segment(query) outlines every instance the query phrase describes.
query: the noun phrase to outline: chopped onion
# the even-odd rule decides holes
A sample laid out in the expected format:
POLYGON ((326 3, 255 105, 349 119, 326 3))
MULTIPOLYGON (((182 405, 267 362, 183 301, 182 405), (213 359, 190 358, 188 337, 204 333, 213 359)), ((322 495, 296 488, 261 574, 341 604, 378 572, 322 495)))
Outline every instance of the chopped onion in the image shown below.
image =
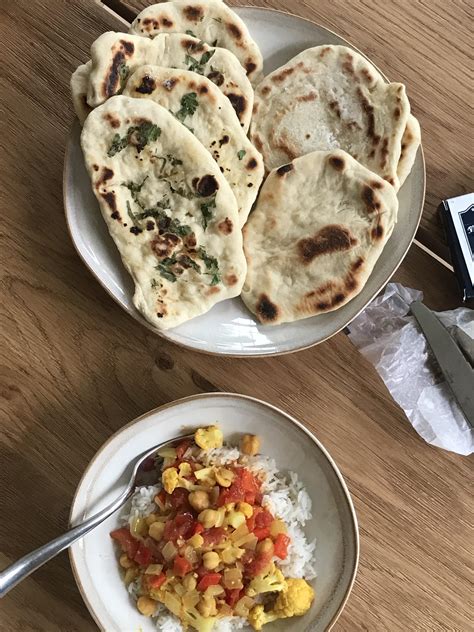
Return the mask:
POLYGON ((255 602, 254 599, 247 596, 244 596, 237 602, 234 608, 234 614, 240 617, 247 618, 250 610, 253 606, 255 602))
POLYGON ((165 560, 168 562, 172 560, 176 557, 177 553, 177 549, 171 541, 168 541, 164 547, 163 546, 162 554, 165 560))
POLYGON ((150 575, 160 575, 162 571, 163 567, 163 565, 159 564, 150 564, 145 571, 145 574, 150 575))
POLYGON ((233 542, 237 541, 241 538, 249 534, 249 531, 247 526, 246 523, 243 523, 232 533, 230 537, 233 542))
POLYGON ((179 617, 181 610, 181 600, 177 596, 170 592, 165 592, 164 601, 165 606, 174 614, 179 617))
POLYGON ((243 588, 242 577, 242 573, 238 568, 233 568, 224 571, 224 578, 223 582, 225 588, 230 590, 241 589, 243 588))
POLYGON ((220 595, 224 593, 224 590, 222 586, 218 585, 214 585, 208 587, 205 592, 205 596, 214 597, 220 595))
POLYGON ((171 447, 165 447, 157 451, 158 455, 163 458, 170 458, 175 460, 177 455, 176 453, 176 449, 171 447))
POLYGON ((184 595, 182 600, 184 608, 192 608, 196 606, 199 602, 201 597, 200 593, 196 590, 192 590, 184 595))

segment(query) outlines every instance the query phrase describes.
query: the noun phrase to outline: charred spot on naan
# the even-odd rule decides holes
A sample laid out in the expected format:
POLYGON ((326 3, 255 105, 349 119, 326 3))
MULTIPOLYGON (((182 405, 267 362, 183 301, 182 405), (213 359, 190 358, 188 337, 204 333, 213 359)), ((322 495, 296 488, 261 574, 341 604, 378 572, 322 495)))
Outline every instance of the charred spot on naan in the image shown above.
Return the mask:
POLYGON ((357 87, 356 92, 360 102, 362 109, 366 115, 367 121, 367 134, 372 141, 375 146, 380 142, 380 137, 375 134, 375 122, 374 107, 364 95, 360 87, 357 87))
MULTIPOLYGON (((149 34, 153 33, 153 31, 159 30, 160 25, 158 20, 153 18, 142 18, 141 23, 140 30, 147 32, 149 34)), ((138 23, 140 23, 140 19, 138 19, 138 23)))
MULTIPOLYGON (((312 102, 316 100, 317 98, 317 93, 313 91, 305 95, 303 95, 297 96, 297 101, 302 102, 312 102)), ((339 112, 339 117, 340 115, 340 110, 339 112)))
POLYGON ((334 113, 338 118, 341 118, 341 110, 338 101, 334 100, 333 100, 328 103, 329 107, 334 113))
POLYGON ((255 158, 251 158, 248 162, 246 166, 247 169, 251 171, 256 169, 258 167, 258 163, 256 159, 255 158))
POLYGON ((142 77, 140 85, 135 87, 135 91, 141 94, 150 94, 154 91, 156 87, 156 83, 153 77, 146 74, 142 77))
POLYGON ((152 250, 157 257, 162 258, 170 257, 178 245, 182 240, 176 235, 172 233, 166 233, 162 235, 157 235, 152 241, 150 245, 152 250))
POLYGON ((326 226, 320 230, 312 237, 302 239, 297 242, 297 246, 299 257, 303 264, 308 265, 317 257, 350 250, 359 243, 349 228, 341 225, 334 224, 326 226))
POLYGON ((162 86, 170 93, 179 82, 179 78, 175 77, 167 79, 163 81, 162 86))
POLYGON ((225 277, 225 281, 226 285, 232 287, 232 286, 237 284, 238 282, 238 278, 234 273, 230 274, 225 277))
POLYGON ((376 195, 374 190, 373 183, 369 184, 363 185, 362 192, 362 198, 365 204, 368 214, 371 214, 379 212, 381 208, 381 203, 376 195))
POLYGON ((382 225, 377 220, 377 224, 372 228, 371 233, 371 237, 373 242, 376 242, 382 240, 384 236, 384 229, 382 225))
POLYGON ((287 78, 295 72, 295 67, 287 67, 289 68, 284 69, 271 77, 271 81, 275 83, 281 83, 287 78))
POLYGON ((328 46, 322 48, 319 54, 320 59, 322 59, 331 52, 332 49, 328 46))
POLYGON ((103 93, 107 98, 113 96, 120 86, 122 65, 126 64, 127 59, 133 55, 135 48, 133 42, 122 39, 119 42, 118 50, 114 50, 111 64, 103 83, 102 88, 103 93))
POLYGON ((233 223, 231 219, 227 217, 223 221, 218 224, 218 229, 222 234, 227 235, 231 234, 233 230, 233 223))
POLYGON ((181 40, 181 46, 185 49, 190 53, 194 53, 204 51, 205 47, 205 43, 201 41, 197 41, 186 37, 181 40))
POLYGON ((351 53, 347 53, 344 58, 344 60, 342 64, 342 70, 346 73, 350 75, 354 75, 355 71, 353 62, 354 58, 352 54, 351 53))
POLYGON ((183 8, 182 12, 184 17, 189 21, 196 23, 200 21, 204 18, 204 12, 203 8, 198 5, 196 6, 188 5, 183 8))
POLYGON ((262 293, 259 297, 258 301, 256 305, 256 313, 259 319, 263 323, 267 323, 275 321, 278 317, 279 313, 279 309, 277 305, 274 304, 266 294, 262 293))
POLYGON ((212 81, 215 85, 219 87, 223 85, 225 80, 224 75, 220 72, 216 70, 212 70, 207 76, 208 79, 212 81))
POLYGON ((118 212, 116 197, 114 192, 108 192, 106 193, 102 193, 101 196, 102 198, 109 207, 112 212, 110 217, 115 220, 121 221, 121 216, 119 210, 118 212))
MULTIPOLYGON (((198 86, 197 90, 200 95, 208 94, 209 93, 209 89, 207 85, 203 84, 202 84, 198 86)), ((216 101, 215 100, 213 96, 214 95, 210 95, 209 100, 212 102, 216 101)))
POLYGON ((287 164, 280 167, 276 170, 276 174, 280 177, 283 177, 294 169, 294 166, 291 162, 287 164))
POLYGON ((343 171, 345 167, 345 163, 344 159, 340 156, 336 155, 330 155, 328 158, 328 162, 331 167, 332 167, 337 171, 343 171))
POLYGON ((232 37, 236 40, 238 45, 242 45, 241 43, 242 37, 243 39, 243 34, 239 27, 234 23, 229 21, 226 25, 227 30, 232 37))
POLYGON ((248 59, 245 63, 245 67, 247 75, 248 75, 256 71, 257 67, 257 65, 250 59, 248 59))
POLYGON ((214 175, 206 175, 200 178, 194 178, 192 183, 194 188, 197 192, 199 196, 204 197, 209 197, 215 194, 219 188, 219 185, 214 175))
POLYGON ((243 113, 247 110, 248 106, 246 98, 242 95, 232 93, 226 94, 227 98, 229 99, 239 119, 241 119, 243 113))

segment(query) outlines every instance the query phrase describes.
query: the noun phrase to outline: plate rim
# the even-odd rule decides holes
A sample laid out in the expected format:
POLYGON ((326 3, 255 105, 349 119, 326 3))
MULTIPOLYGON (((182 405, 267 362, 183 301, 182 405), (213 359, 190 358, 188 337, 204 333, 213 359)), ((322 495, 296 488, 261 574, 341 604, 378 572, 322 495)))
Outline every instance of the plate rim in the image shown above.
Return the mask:
MULTIPOLYGON (((71 213, 67 193, 66 183, 70 175, 69 171, 70 157, 72 150, 74 129, 81 125, 75 117, 68 131, 64 155, 62 184, 63 190, 63 204, 67 230, 76 252, 90 273, 117 305, 138 323, 154 334, 172 344, 184 349, 210 356, 245 359, 278 357, 304 351, 321 344, 334 337, 351 324, 366 308, 383 289, 397 271, 405 259, 416 238, 423 214, 426 198, 426 163, 423 145, 421 141, 417 152, 420 156, 422 164, 422 192, 417 221, 410 239, 402 255, 396 265, 384 281, 381 287, 368 298, 363 307, 353 315, 349 321, 332 333, 317 341, 290 349, 250 353, 202 349, 182 341, 174 340, 166 334, 166 330, 160 330, 154 327, 135 310, 131 311, 122 305, 103 281, 98 277, 81 252, 73 236, 70 220, 71 213)), ((367 55, 357 47, 336 32, 312 20, 287 11, 265 7, 244 6, 229 7, 237 12, 240 9, 277 14, 308 23, 333 35, 343 41, 346 45, 360 54, 373 65, 386 81, 390 83, 389 79, 367 55)))
MULTIPOLYGON (((111 442, 126 430, 154 415, 176 406, 198 400, 215 399, 222 397, 229 400, 248 401, 255 405, 268 409, 284 417, 292 424, 300 428, 319 449, 333 470, 348 506, 351 525, 351 534, 354 547, 354 560, 348 585, 338 608, 328 625, 326 632, 331 630, 343 612, 354 586, 358 571, 360 559, 360 532, 357 516, 351 494, 347 484, 337 464, 327 449, 314 433, 299 420, 280 408, 264 400, 248 395, 226 391, 224 392, 206 392, 183 397, 163 404, 144 413, 121 427, 103 442, 87 465, 76 487, 68 516, 68 527, 71 528, 73 515, 79 495, 87 477, 99 457, 111 442)), ((87 597, 76 565, 75 552, 82 540, 82 538, 71 545, 68 550, 69 562, 76 585, 89 613, 101 631, 106 632, 87 597)))

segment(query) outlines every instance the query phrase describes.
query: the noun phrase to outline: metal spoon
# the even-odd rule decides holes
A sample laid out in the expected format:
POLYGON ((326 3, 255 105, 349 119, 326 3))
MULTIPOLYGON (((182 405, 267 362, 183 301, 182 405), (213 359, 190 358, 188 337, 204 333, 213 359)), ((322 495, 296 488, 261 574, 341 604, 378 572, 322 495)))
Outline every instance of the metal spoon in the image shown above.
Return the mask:
POLYGON ((127 502, 133 494, 136 488, 146 484, 150 484, 150 471, 143 467, 152 458, 156 458, 158 450, 186 439, 191 439, 194 435, 190 434, 178 437, 159 444, 140 456, 134 464, 129 484, 124 491, 116 500, 94 515, 55 539, 19 559, 0 573, 0 598, 4 597, 10 590, 36 570, 99 525, 127 502))

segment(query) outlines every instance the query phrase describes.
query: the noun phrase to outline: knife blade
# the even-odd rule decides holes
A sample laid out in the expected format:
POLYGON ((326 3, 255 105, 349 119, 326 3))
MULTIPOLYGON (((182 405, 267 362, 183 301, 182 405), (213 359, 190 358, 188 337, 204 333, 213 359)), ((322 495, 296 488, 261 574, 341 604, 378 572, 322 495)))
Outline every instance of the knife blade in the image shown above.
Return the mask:
POLYGON ((469 424, 474 427, 474 370, 466 359, 456 343, 442 323, 432 311, 419 301, 411 303, 411 311, 421 328, 451 390, 469 424))

